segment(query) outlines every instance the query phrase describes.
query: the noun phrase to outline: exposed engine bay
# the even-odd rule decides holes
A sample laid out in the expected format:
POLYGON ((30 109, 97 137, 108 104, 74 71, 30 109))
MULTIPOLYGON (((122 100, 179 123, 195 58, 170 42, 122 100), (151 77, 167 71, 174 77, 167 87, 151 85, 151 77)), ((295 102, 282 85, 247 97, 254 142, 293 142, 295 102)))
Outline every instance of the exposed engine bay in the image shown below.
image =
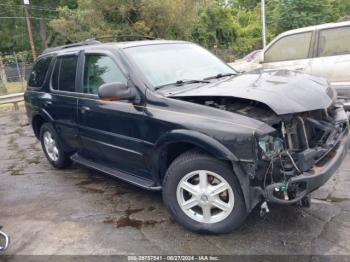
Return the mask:
POLYGON ((278 115, 267 106, 259 102, 249 100, 224 97, 194 97, 182 99, 190 102, 197 103, 216 108, 236 113, 256 119, 269 125, 275 129, 275 132, 262 136, 257 136, 256 152, 257 154, 254 166, 249 173, 251 184, 261 187, 273 202, 288 203, 290 204, 299 202, 305 195, 306 189, 306 182, 296 179, 300 176, 316 174, 326 160, 331 158, 345 132, 348 132, 348 118, 342 106, 336 103, 325 110, 317 110, 300 113, 282 115, 278 115))

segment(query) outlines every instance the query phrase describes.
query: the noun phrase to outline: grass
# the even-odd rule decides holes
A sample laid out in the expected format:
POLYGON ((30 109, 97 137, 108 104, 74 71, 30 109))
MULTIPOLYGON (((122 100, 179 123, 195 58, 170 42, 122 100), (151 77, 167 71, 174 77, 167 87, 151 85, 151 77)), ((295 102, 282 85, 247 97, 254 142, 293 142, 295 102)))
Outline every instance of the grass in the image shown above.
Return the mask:
MULTIPOLYGON (((26 83, 18 82, 8 82, 6 85, 6 90, 1 86, 3 85, 0 80, 0 96, 3 95, 9 94, 18 93, 24 92, 23 86, 26 86, 26 83), (6 91, 7 89, 7 93, 6 91)), ((14 105, 11 102, 10 104, 6 104, 0 105, 0 111, 7 111, 13 109, 14 109, 14 105)), ((18 103, 19 108, 20 107, 24 105, 24 102, 22 102, 18 103)))
MULTIPOLYGON (((0 112, 4 112, 9 111, 14 109, 14 105, 11 103, 9 104, 4 104, 0 105, 0 112)), ((19 108, 24 107, 24 102, 19 102, 18 104, 19 108)))
MULTIPOLYGON (((18 82, 9 82, 6 84, 7 94, 18 93, 19 93, 24 91, 23 86, 26 86, 26 83, 18 82)), ((5 90, 6 89, 0 88, 0 95, 4 95, 6 94, 5 90)))

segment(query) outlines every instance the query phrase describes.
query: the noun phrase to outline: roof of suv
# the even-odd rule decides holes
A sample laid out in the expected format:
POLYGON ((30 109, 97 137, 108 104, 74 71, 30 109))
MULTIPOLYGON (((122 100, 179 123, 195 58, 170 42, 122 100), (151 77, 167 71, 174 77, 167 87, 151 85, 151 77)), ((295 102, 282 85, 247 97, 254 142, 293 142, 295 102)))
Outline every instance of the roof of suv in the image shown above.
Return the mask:
POLYGON ((49 48, 45 50, 44 49, 43 55, 45 55, 51 53, 64 53, 77 51, 91 49, 99 48, 103 46, 111 48, 124 49, 139 46, 155 45, 164 44, 165 44, 189 43, 185 41, 173 40, 143 40, 137 41, 117 42, 101 43, 101 42, 94 40, 88 40, 86 41, 57 47, 49 48))
POLYGON ((346 26, 350 26, 350 21, 344 21, 346 22, 329 23, 317 25, 300 28, 287 31, 284 32, 279 35, 280 36, 284 36, 288 35, 293 34, 310 31, 315 30, 319 30, 331 28, 346 26))

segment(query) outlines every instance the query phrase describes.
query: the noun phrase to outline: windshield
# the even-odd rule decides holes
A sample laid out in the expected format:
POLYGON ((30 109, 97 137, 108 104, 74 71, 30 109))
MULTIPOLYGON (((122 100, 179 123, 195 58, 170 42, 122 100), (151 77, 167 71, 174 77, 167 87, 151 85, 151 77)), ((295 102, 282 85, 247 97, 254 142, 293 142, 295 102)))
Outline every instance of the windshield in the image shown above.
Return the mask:
POLYGON ((139 68, 146 78, 150 81, 154 88, 167 85, 179 83, 181 81, 202 80, 209 77, 215 77, 216 75, 237 74, 234 70, 208 51, 194 44, 186 43, 180 43, 178 44, 164 44, 141 46, 124 49, 127 54, 139 68))

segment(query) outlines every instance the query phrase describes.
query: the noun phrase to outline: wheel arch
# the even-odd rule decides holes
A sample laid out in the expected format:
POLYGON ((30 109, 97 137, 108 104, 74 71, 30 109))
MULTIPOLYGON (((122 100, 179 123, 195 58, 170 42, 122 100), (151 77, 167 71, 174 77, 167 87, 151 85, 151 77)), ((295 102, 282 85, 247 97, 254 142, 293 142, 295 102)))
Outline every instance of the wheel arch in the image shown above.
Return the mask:
POLYGON ((213 138, 199 132, 190 130, 184 130, 181 129, 177 130, 173 130, 162 135, 157 141, 155 145, 155 150, 152 155, 152 160, 154 168, 154 173, 157 180, 161 183, 163 177, 168 168, 174 159, 183 153, 189 150, 196 148, 212 156, 221 160, 232 162, 233 161, 238 161, 238 158, 223 145, 218 141, 213 138))
POLYGON ((221 143, 213 138, 198 132, 190 130, 173 130, 173 131, 166 133, 160 137, 155 146, 156 148, 153 161, 155 161, 154 166, 158 168, 155 170, 156 180, 161 184, 164 176, 171 163, 176 157, 189 150, 196 148, 216 158, 226 162, 231 166, 232 170, 238 181, 243 195, 247 211, 252 210, 252 195, 249 178, 242 169, 238 158, 221 143))
POLYGON ((211 137, 199 132, 190 130, 180 129, 178 130, 173 130, 162 135, 157 141, 155 145, 159 157, 161 156, 161 152, 166 149, 169 145, 172 145, 180 143, 192 145, 199 148, 212 155, 219 159, 233 161, 238 161, 239 159, 229 150, 222 144, 218 141, 211 137))
POLYGON ((46 122, 51 122, 52 120, 51 116, 44 110, 41 110, 41 111, 37 113, 32 117, 31 122, 32 128, 37 139, 40 139, 40 129, 42 125, 46 122))

